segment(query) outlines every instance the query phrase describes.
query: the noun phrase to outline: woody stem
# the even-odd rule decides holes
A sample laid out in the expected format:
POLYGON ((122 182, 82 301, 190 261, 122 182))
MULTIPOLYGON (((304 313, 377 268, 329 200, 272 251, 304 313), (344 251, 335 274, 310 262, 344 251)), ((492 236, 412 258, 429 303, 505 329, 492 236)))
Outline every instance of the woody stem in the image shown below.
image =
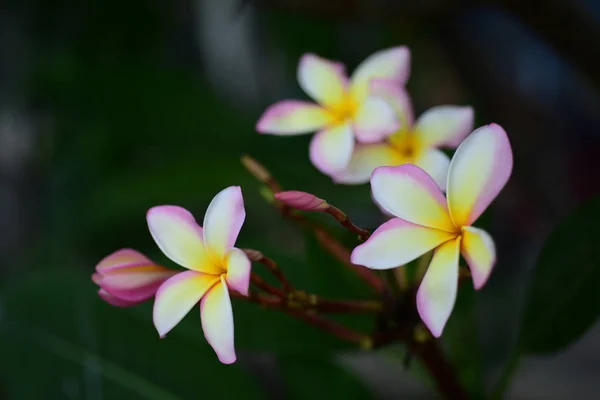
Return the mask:
POLYGON ((265 256, 260 252, 256 250, 250 249, 242 249, 251 261, 260 263, 264 265, 271 272, 275 278, 279 280, 283 286, 285 291, 289 293, 293 291, 294 289, 290 282, 287 279, 275 261, 265 256))

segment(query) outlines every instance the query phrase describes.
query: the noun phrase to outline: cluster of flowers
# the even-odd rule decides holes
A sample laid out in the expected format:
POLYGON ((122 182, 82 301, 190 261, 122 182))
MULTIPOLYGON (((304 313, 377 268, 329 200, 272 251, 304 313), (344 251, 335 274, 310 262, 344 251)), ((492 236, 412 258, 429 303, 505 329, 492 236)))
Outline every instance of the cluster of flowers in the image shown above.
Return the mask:
MULTIPOLYGON (((398 47, 375 53, 358 66, 349 80, 342 65, 308 53, 300 59, 297 78, 304 91, 319 104, 287 99, 268 108, 257 124, 257 131, 276 135, 295 135, 319 130, 310 145, 310 159, 318 169, 338 183, 355 184, 370 182, 374 201, 391 218, 352 251, 351 263, 373 269, 387 269, 399 267, 434 249, 433 256, 417 292, 417 309, 424 323, 435 337, 440 337, 454 305, 458 288, 460 254, 467 261, 476 290, 484 286, 496 261, 494 242, 488 232, 471 226, 495 198, 509 179, 513 164, 511 147, 505 131, 495 123, 481 127, 470 133, 473 127, 473 112, 470 107, 442 106, 431 108, 414 121, 409 97, 404 88, 409 75, 410 53, 406 47, 398 47), (438 147, 458 147, 451 160, 438 147)), ((166 257, 188 270, 179 272, 158 265, 140 253, 130 249, 120 250, 108 256, 97 265, 93 280, 100 286, 99 295, 111 305, 127 307, 155 297, 153 320, 159 334, 162 338, 199 302, 204 335, 223 363, 235 362, 233 317, 229 290, 244 296, 248 295, 252 265, 246 253, 234 246, 245 218, 241 188, 234 186, 222 190, 210 203, 201 228, 188 210, 175 206, 157 206, 148 211, 147 220, 152 237, 166 257)), ((310 194, 299 195, 277 197, 297 208, 317 210, 323 204, 310 194)))

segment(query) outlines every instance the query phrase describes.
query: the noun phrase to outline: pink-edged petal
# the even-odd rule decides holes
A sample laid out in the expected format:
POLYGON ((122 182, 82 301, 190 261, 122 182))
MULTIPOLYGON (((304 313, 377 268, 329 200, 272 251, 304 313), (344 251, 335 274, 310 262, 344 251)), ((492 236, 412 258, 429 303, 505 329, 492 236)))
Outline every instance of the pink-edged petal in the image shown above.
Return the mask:
POLYGON ((461 252, 468 264, 471 272, 474 288, 477 290, 481 289, 487 281, 496 262, 496 253, 494 241, 490 235, 485 231, 474 227, 469 226, 462 229, 463 237, 461 244, 461 252))
POLYGON ((394 133, 400 128, 400 124, 393 109, 384 99, 376 97, 369 97, 359 105, 353 120, 353 127, 355 136, 358 141, 364 143, 375 143, 394 133))
POLYGON ((408 79, 410 71, 410 52, 408 48, 403 46, 382 50, 372 54, 359 64, 353 73, 351 79, 351 89, 352 93, 357 99, 361 99, 368 95, 370 80, 377 78, 383 78, 393 80, 403 87, 408 79))
POLYGON ((313 99, 322 105, 327 106, 336 106, 342 103, 345 97, 347 81, 345 69, 342 63, 331 61, 311 53, 307 53, 301 57, 299 64, 297 76, 301 88, 313 99))
POLYGON ((177 271, 154 265, 147 265, 113 270, 103 276, 100 284, 103 289, 110 294, 123 300, 136 302, 137 301, 143 301, 153 297, 158 289, 164 281, 178 273, 177 271))
POLYGON ((167 205, 154 207, 149 210, 147 214, 147 220, 150 232, 153 238, 162 252, 174 262, 186 268, 207 273, 218 273, 222 271, 212 262, 204 246, 202 230, 190 212, 179 206, 171 206, 167 205))
POLYGON ((448 173, 447 190, 448 205, 451 217, 457 226, 471 225, 485 210, 506 184, 512 171, 513 161, 511 146, 505 131, 498 124, 490 124, 476 130, 463 141, 456 151, 451 162, 448 173))
POLYGON ((454 306, 457 293, 459 270, 459 256, 460 238, 444 243, 436 249, 430 264, 417 292, 417 308, 422 320, 431 332, 433 336, 440 337, 454 306))
POLYGON ((356 247, 351 254, 351 260, 352 264, 362 265, 374 269, 387 269, 402 266, 434 248, 442 243, 454 238, 457 234, 416 225, 398 218, 394 218, 381 225, 366 242, 356 247))
POLYGON ((243 251, 237 248, 232 248, 227 255, 225 262, 227 271, 226 280, 229 288, 234 290, 243 295, 247 296, 248 294, 251 271, 251 262, 243 251))
POLYGON ((417 136, 421 144, 428 147, 438 146, 457 147, 468 134, 472 131, 474 120, 474 113, 472 108, 467 106, 436 106, 425 111, 417 120, 414 128, 417 136))
POLYGON ((134 306, 140 303, 141 302, 136 302, 123 300, 113 296, 105 291, 104 289, 99 289, 98 293, 99 297, 111 305, 122 308, 134 306))
POLYGON ((315 135, 310 144, 309 153, 310 159, 317 169, 328 175, 334 175, 346 168, 350 160, 354 146, 354 138, 352 130, 348 124, 342 124, 323 130, 315 135))
POLYGON ((92 274, 92 280, 95 284, 100 285, 103 277, 103 275, 97 272, 96 272, 92 274))
POLYGON ((310 193, 299 191, 285 191, 283 192, 275 193, 274 197, 286 205, 293 208, 306 211, 324 211, 330 206, 326 201, 310 193))
POLYGON ((422 151, 415 159, 413 163, 425 171, 436 183, 442 191, 446 190, 447 177, 450 160, 442 151, 434 148, 429 148, 422 151))
POLYGON ((334 182, 345 184, 361 184, 369 182, 372 173, 377 167, 398 165, 402 163, 402 159, 399 155, 389 144, 383 143, 379 144, 361 144, 355 145, 355 148, 347 168, 334 176, 333 177, 334 182))
POLYGON ((233 313, 226 280, 222 277, 220 283, 214 286, 201 301, 201 317, 204 334, 207 341, 212 346, 220 361, 225 364, 230 364, 236 361, 236 357, 234 345, 234 328, 233 313))
POLYGON ((209 253, 214 260, 221 265, 230 249, 233 247, 243 224, 246 216, 241 188, 238 186, 230 186, 217 194, 210 203, 206 212, 204 220, 204 241, 209 253))
POLYGON ((414 114, 411 100, 406 89, 395 81, 387 79, 373 79, 370 84, 372 96, 379 97, 385 100, 393 109, 403 128, 406 127, 412 127, 414 120, 414 114))
POLYGON ((457 231, 450 218, 443 193, 433 179, 422 169, 412 164, 405 164, 400 166, 380 167, 373 172, 371 179, 372 192, 378 204, 395 216, 416 224, 428 227, 453 232, 457 231))
POLYGON ((126 248, 114 252, 103 259, 96 265, 96 271, 103 273, 116 268, 120 268, 129 266, 144 265, 151 265, 155 263, 141 253, 132 249, 126 248))
POLYGON ((194 271, 185 271, 174 276, 163 283, 157 291, 153 311, 153 318, 154 324, 161 338, 165 336, 170 330, 182 320, 192 308, 196 305, 209 289, 219 282, 219 276, 206 274, 194 271))
POLYGON ((330 115, 320 106, 316 104, 308 102, 293 100, 285 100, 270 106, 263 114, 256 125, 256 129, 259 133, 282 135, 295 135, 313 132, 320 129, 325 126, 330 119, 330 115))

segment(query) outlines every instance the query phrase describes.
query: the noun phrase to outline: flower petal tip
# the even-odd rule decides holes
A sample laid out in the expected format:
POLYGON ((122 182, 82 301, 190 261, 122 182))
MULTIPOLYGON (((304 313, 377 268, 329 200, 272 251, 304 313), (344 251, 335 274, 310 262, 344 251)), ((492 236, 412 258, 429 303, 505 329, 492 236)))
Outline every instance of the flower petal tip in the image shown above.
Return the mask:
POLYGON ((286 191, 284 192, 276 193, 274 198, 289 206, 300 210, 311 211, 324 211, 329 205, 325 200, 321 199, 310 193, 299 191, 286 191))

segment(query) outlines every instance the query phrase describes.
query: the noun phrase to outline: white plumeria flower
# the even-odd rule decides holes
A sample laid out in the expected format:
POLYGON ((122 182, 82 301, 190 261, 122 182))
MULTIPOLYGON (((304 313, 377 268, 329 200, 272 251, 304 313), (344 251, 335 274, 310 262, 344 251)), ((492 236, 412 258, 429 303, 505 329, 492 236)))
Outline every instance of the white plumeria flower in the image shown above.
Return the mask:
POLYGON ((473 108, 466 106, 458 106, 444 105, 431 108, 426 111, 415 121, 410 99, 404 88, 392 81, 384 80, 375 80, 371 82, 372 93, 386 100, 394 109, 398 118, 401 122, 401 127, 381 143, 369 144, 358 144, 355 148, 351 159, 347 168, 333 177, 335 182, 346 184, 362 184, 368 182, 374 169, 381 166, 395 166, 409 163, 416 165, 428 173, 443 191, 446 187, 446 180, 450 159, 438 147, 456 148, 467 135, 472 131, 474 117, 473 108))
POLYGON ((163 253, 173 261, 189 270, 172 277, 163 283, 157 291, 153 314, 154 325, 162 338, 199 302, 204 335, 222 363, 229 364, 235 362, 236 358, 234 346, 234 324, 229 289, 233 289, 243 295, 248 295, 251 267, 251 263, 243 251, 233 247, 245 219, 245 211, 240 187, 233 186, 225 189, 216 195, 208 207, 204 220, 204 228, 198 225, 190 212, 178 206, 158 206, 148 210, 147 219, 152 236, 163 253))
POLYGON ((312 162, 320 171, 328 175, 332 175, 345 169, 349 163, 356 141, 363 143, 374 143, 380 141, 397 130, 400 125, 391 106, 381 98, 371 95, 370 81, 379 78, 392 80, 402 87, 409 77, 410 51, 402 46, 376 52, 362 62, 348 80, 343 64, 325 59, 313 54, 305 54, 300 60, 298 70, 298 80, 302 89, 319 104, 295 100, 285 100, 272 105, 263 113, 256 126, 256 130, 261 133, 287 136, 303 134, 318 131, 310 144, 309 155, 312 162))
POLYGON ((378 168, 373 172, 371 180, 372 192, 378 204, 395 217, 379 227, 367 241, 354 249, 351 258, 352 263, 375 269, 388 269, 404 265, 435 248, 433 257, 417 293, 417 307, 421 318, 435 337, 440 337, 455 304, 459 274, 459 256, 464 255, 470 269, 475 289, 481 289, 488 279, 496 260, 495 244, 487 231, 471 226, 491 203, 508 181, 513 165, 512 151, 506 133, 499 125, 492 124, 475 130, 458 148, 450 164, 447 181, 447 196, 445 197, 433 179, 423 169, 411 164, 378 168))

